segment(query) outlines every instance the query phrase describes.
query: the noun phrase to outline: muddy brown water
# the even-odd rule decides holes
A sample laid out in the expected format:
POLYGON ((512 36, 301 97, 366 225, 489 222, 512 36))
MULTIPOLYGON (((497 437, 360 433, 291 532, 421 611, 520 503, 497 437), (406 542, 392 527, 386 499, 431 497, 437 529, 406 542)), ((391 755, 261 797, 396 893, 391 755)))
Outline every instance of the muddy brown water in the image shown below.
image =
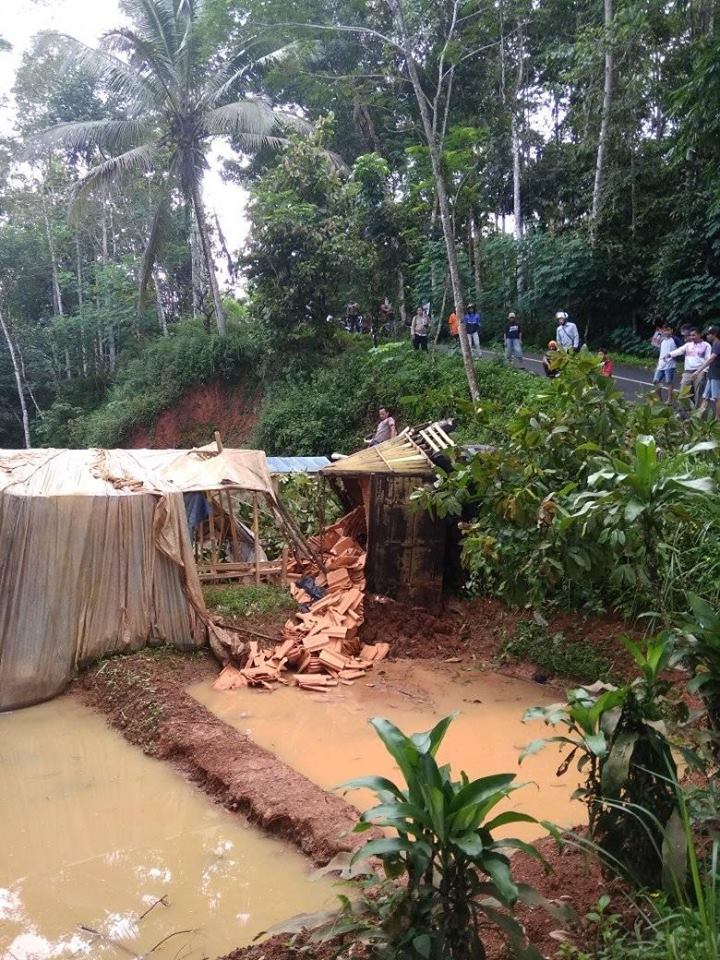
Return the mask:
POLYGON ((0 959, 13 960, 83 957, 108 959, 144 956, 163 938, 183 930, 152 952, 152 960, 197 960, 215 957, 252 940, 256 934, 291 915, 334 905, 334 891, 329 881, 310 881, 308 862, 288 846, 259 833, 240 818, 216 806, 162 762, 147 758, 80 703, 68 698, 0 716, 0 959), (142 921, 140 915, 164 895, 168 905, 158 904, 142 921), (81 930, 81 925, 93 928, 97 935, 81 930))
MULTIPOLYGON (((522 717, 528 706, 549 704, 558 699, 536 684, 448 664, 400 661, 386 664, 350 687, 337 688, 338 692, 314 694, 284 687, 271 693, 249 690, 213 691, 209 683, 194 684, 188 691, 221 719, 244 732, 307 777, 328 790, 353 777, 376 774, 396 779, 399 772, 367 720, 374 716, 386 717, 407 733, 427 730, 446 714, 459 710, 437 757, 442 763, 451 763, 456 776, 462 769, 472 778, 503 772, 517 772, 519 781, 534 781, 512 795, 505 805, 566 827, 587 821, 583 805, 570 797, 578 782, 572 772, 560 778, 555 775, 561 758, 554 745, 518 764, 519 751, 531 741, 551 732, 540 722, 522 724, 522 717)), ((503 831, 528 840, 545 832, 534 824, 517 824, 503 831)), ((374 803, 371 792, 354 791, 346 798, 362 810, 374 803)))

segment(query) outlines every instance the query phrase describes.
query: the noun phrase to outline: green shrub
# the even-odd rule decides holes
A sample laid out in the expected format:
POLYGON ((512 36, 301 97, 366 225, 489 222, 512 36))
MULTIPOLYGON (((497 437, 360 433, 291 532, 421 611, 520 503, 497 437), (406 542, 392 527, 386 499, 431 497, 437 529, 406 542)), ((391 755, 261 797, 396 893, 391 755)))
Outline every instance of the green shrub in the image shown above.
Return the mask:
POLYGON ((553 674, 583 683, 591 683, 597 680, 610 680, 612 673, 612 664, 607 657, 597 653, 587 641, 581 642, 568 640, 562 632, 549 635, 544 627, 532 621, 523 620, 518 622, 514 635, 505 644, 500 655, 502 659, 512 658, 517 660, 528 661, 553 674))
MULTIPOLYGON (((450 416, 459 417, 458 440, 479 439, 488 435, 487 427, 474 423, 466 403, 467 387, 460 357, 454 354, 425 354, 413 351, 408 343, 390 343, 372 351, 366 342, 354 342, 342 353, 304 371, 296 365, 286 381, 270 385, 257 434, 258 445, 271 452, 289 455, 328 455, 336 451, 347 453, 363 446, 363 437, 373 431, 379 406, 385 406, 392 411, 400 427, 450 416)), ((487 406, 487 423, 491 426, 506 422, 518 406, 537 393, 542 383, 540 379, 489 360, 476 363, 481 399, 487 406)))
POLYGON ((664 887, 671 894, 684 887, 683 857, 678 858, 675 836, 680 819, 677 796, 677 767, 665 725, 668 706, 665 699, 671 685, 661 675, 671 666, 673 647, 671 635, 666 634, 647 642, 644 650, 626 637, 623 641, 643 674, 630 683, 618 688, 604 685, 570 691, 567 704, 533 708, 526 712, 524 720, 541 720, 562 732, 546 740, 536 740, 521 754, 521 759, 550 743, 560 743, 566 754, 557 774, 564 773, 574 762, 584 781, 573 795, 587 804, 590 836, 610 872, 620 872, 639 886, 657 890, 664 887))

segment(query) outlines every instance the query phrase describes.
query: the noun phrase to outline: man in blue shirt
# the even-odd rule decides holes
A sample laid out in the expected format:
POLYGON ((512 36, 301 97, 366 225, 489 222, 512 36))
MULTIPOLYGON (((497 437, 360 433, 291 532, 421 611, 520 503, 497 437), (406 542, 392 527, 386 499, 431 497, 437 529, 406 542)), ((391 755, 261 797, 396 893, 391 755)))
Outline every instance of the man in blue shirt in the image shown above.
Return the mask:
POLYGON ((476 310, 474 303, 469 303, 464 318, 464 322, 471 351, 479 357, 481 355, 479 337, 480 326, 482 321, 480 314, 476 310))

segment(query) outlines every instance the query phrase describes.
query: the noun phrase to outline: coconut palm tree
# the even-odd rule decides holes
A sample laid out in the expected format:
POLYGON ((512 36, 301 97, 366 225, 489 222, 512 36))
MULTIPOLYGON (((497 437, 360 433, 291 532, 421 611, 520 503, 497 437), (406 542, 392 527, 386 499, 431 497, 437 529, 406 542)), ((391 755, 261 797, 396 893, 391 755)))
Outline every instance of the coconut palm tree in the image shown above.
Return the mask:
POLYGON ((97 50, 70 38, 72 62, 102 82, 112 100, 127 105, 124 118, 62 123, 42 133, 38 139, 45 144, 61 144, 72 149, 95 145, 106 158, 90 169, 74 188, 71 208, 77 209, 90 194, 106 191, 125 176, 154 174, 159 186, 159 198, 149 234, 140 275, 141 296, 152 280, 154 264, 172 201, 178 189, 195 218, 202 254, 208 274, 218 331, 223 336, 226 328, 200 189, 211 142, 216 136, 229 136, 245 151, 251 152, 263 145, 280 143, 284 126, 303 126, 297 118, 273 108, 268 101, 251 90, 261 64, 288 54, 290 47, 269 50, 260 37, 249 38, 243 48, 223 59, 203 42, 206 19, 206 0, 124 0, 131 25, 107 32, 97 50))

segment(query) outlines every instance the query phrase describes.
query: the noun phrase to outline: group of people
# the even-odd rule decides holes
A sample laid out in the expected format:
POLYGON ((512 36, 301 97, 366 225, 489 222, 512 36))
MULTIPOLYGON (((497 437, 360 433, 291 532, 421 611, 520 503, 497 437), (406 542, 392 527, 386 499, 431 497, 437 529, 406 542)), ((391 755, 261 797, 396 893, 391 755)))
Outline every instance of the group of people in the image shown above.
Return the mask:
POLYGON ((657 328, 650 342, 660 352, 652 383, 660 393, 665 393, 668 403, 672 402, 677 361, 683 357, 683 371, 680 381, 680 389, 689 388, 692 405, 704 412, 712 403, 716 419, 720 416, 720 326, 711 325, 702 333, 698 327, 686 325, 676 335, 671 324, 663 324, 657 328))

